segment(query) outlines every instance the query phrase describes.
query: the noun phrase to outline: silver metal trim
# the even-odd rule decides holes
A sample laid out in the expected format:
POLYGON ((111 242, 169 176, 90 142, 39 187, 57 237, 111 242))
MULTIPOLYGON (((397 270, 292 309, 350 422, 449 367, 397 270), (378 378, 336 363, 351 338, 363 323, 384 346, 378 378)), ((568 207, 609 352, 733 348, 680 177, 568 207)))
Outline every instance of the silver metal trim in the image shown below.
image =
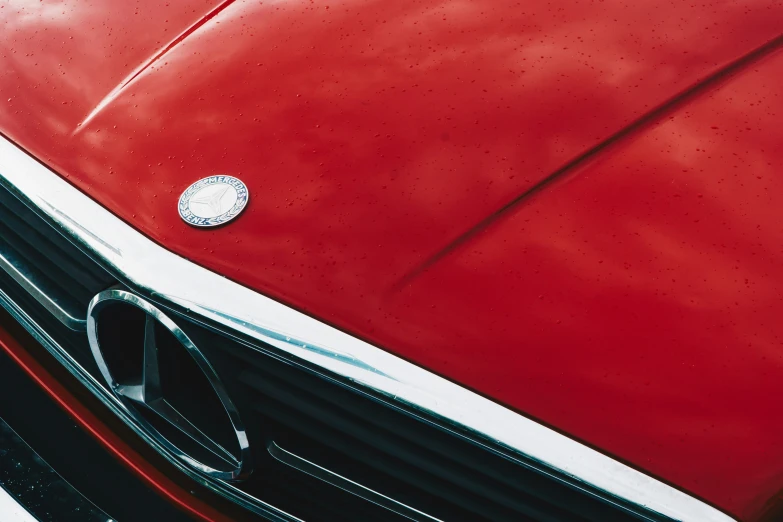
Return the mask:
POLYGON ((177 324, 152 304, 134 294, 123 290, 112 289, 100 293, 90 302, 87 318, 87 333, 92 354, 109 388, 126 407, 138 424, 144 428, 174 455, 196 469, 216 479, 237 480, 247 477, 251 473, 249 444, 245 429, 238 412, 213 367, 187 335, 177 324), (158 361, 158 348, 155 336, 155 323, 161 324, 172 334, 194 360, 216 393, 226 413, 236 438, 238 457, 205 434, 180 413, 167 401, 160 380, 158 361), (126 384, 117 382, 104 359, 103 350, 109 348, 101 345, 98 330, 98 322, 101 311, 112 304, 123 303, 137 308, 146 313, 143 369, 140 383, 126 384), (142 407, 154 413, 199 445, 221 459, 230 468, 226 470, 216 469, 199 461, 179 448, 154 427, 137 411, 137 407, 142 407))
POLYGON ((75 316, 74 311, 67 311, 60 301, 55 295, 56 293, 35 280, 35 276, 24 270, 21 263, 17 263, 6 253, 0 252, 0 268, 13 279, 28 293, 54 316, 58 320, 71 330, 82 331, 86 330, 86 310, 84 310, 85 318, 81 319, 75 316))
POLYGON ((191 226, 202 228, 209 228, 224 225, 236 219, 245 209, 249 201, 249 192, 247 187, 240 179, 226 175, 214 175, 200 180, 194 183, 183 192, 178 203, 178 208, 181 219, 191 226), (225 191, 208 198, 200 203, 209 207, 211 212, 218 212, 218 215, 199 215, 193 208, 193 203, 197 202, 196 198, 204 189, 218 185, 223 185, 228 190, 233 190, 236 194, 236 200, 230 208, 221 207, 221 196, 225 195, 225 191))
POLYGON ((395 513, 405 518, 419 522, 440 522, 440 520, 353 481, 294 454, 282 448, 273 441, 267 447, 268 453, 279 462, 289 467, 311 476, 342 490, 395 513))
POLYGON ((38 522, 18 501, 18 500, 10 495, 4 488, 0 486, 0 512, 3 516, 3 520, 7 522, 38 522))
POLYGON ((732 518, 702 501, 492 401, 391 354, 266 297, 195 264, 161 247, 135 230, 6 139, 0 137, 0 182, 46 216, 72 240, 111 270, 121 274, 141 293, 173 304, 214 324, 272 346, 286 354, 341 376, 361 389, 369 389, 392 402, 435 418, 446 425, 466 430, 476 437, 507 449, 523 463, 532 462, 540 469, 618 505, 629 507, 636 513, 652 519, 650 512, 676 520, 692 522, 729 522, 732 518))

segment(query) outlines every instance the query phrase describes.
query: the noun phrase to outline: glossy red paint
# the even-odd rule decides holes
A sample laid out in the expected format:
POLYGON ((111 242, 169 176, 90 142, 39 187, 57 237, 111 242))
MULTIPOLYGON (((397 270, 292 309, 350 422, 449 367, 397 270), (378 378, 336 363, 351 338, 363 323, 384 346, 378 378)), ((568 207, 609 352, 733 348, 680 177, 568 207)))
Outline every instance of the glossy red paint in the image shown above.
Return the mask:
POLYGON ((219 513, 213 508, 181 488, 159 471, 146 462, 144 458, 123 441, 92 413, 82 405, 80 401, 64 387, 44 368, 4 329, 0 327, 0 348, 13 360, 65 410, 75 422, 92 435, 112 454, 135 473, 155 491, 193 516, 195 520, 206 522, 230 522, 231 519, 219 513))
POLYGON ((777 41, 758 56, 752 53, 780 35, 783 5, 773 0, 685 2, 455 0, 211 2, 111 2, 9 2, 0 12, 0 130, 140 230, 176 252, 479 391, 700 496, 743 519, 756 519, 783 484, 783 449, 776 442, 783 423, 770 404, 783 393, 781 294, 781 205, 776 205, 783 162, 780 97, 775 90, 783 70, 777 41), (236 174, 250 186, 252 203, 241 219, 217 231, 193 230, 179 220, 175 204, 180 193, 195 180, 214 173, 236 174), (561 175, 440 258, 443 249, 556 171, 561 175), (734 77, 710 77, 740 60, 734 77), (628 126, 633 130, 602 146, 628 126))

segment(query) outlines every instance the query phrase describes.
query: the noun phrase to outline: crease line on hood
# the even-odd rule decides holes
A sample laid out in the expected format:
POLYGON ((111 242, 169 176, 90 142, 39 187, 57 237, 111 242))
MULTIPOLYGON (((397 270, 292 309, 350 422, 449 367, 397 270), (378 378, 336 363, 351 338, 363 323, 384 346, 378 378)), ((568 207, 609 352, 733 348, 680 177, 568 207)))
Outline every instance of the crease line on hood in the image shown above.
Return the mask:
POLYGON ((124 89, 140 75, 174 48, 229 6, 235 2, 235 0, 224 0, 216 6, 194 23, 183 31, 171 41, 138 66, 100 101, 75 128, 70 136, 75 136, 106 107, 114 101, 124 89))
POLYGON ((486 217, 449 242, 406 273, 389 289, 389 293, 395 293, 399 291, 451 253, 455 251, 523 203, 552 184, 593 159, 597 156, 623 143, 705 92, 716 87, 732 78, 736 74, 783 47, 783 33, 736 59, 658 105, 604 140, 575 157, 486 217))

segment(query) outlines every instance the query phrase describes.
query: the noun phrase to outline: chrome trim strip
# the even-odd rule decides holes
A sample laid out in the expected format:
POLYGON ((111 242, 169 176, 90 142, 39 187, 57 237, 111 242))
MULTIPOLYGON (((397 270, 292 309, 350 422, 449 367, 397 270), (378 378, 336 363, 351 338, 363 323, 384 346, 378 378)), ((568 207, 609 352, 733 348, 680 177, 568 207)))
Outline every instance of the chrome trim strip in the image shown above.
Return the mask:
MULTIPOLYGON (((0 137, 0 182, 57 225, 64 234, 115 272, 120 273, 139 291, 174 304, 213 323, 275 347, 284 353, 334 373, 409 409, 422 412, 448 425, 467 430, 479 438, 500 446, 557 478, 565 477, 570 484, 632 510, 643 517, 648 511, 675 520, 691 522, 729 522, 733 518, 685 493, 460 386, 203 268, 161 247, 135 230, 6 139, 0 137)), ((645 518, 655 519, 649 512, 645 518)))
POLYGON ((322 467, 292 453, 280 447, 273 441, 267 447, 268 453, 279 462, 289 467, 306 474, 374 504, 384 508, 410 520, 428 522, 440 522, 440 520, 384 495, 322 467))
POLYGON ((0 252, 0 268, 13 279, 38 302, 45 308, 58 320, 71 330, 80 331, 86 331, 86 308, 84 311, 84 319, 77 318, 74 314, 68 311, 58 302, 59 300, 54 296, 55 292, 43 287, 40 283, 35 281, 35 276, 25 272, 22 263, 16 262, 6 253, 0 252))

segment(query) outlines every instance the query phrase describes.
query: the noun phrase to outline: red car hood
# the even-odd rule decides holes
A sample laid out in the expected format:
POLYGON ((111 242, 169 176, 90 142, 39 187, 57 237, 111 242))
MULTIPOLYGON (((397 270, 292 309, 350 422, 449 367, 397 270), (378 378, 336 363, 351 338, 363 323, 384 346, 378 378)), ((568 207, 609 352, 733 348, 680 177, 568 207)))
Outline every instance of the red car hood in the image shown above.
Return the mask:
POLYGON ((183 0, 128 2, 11 2, 0 6, 0 130, 124 219, 171 250, 459 382, 702 497, 745 520, 761 517, 783 485, 783 421, 770 398, 783 396, 783 211, 778 203, 783 192, 779 84, 783 66, 775 39, 783 26, 783 4, 773 0, 702 3, 681 2, 461 0, 215 2, 183 0), (236 175, 250 186, 251 205, 239 220, 219 230, 188 228, 177 216, 177 198, 189 184, 216 172, 236 175))

